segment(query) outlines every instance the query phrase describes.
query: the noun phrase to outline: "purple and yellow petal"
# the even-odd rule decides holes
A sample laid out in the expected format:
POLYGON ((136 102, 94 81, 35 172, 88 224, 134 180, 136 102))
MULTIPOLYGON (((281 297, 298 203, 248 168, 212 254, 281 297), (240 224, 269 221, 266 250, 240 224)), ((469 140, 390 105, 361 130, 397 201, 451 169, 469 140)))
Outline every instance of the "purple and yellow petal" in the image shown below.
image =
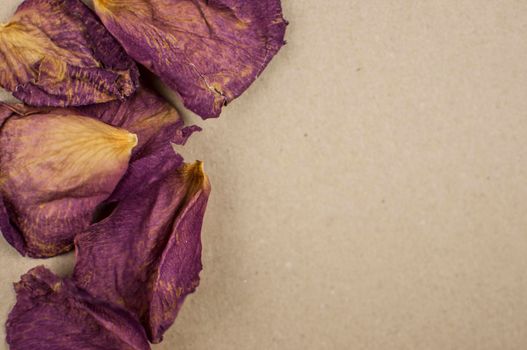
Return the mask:
POLYGON ((73 238, 95 220, 100 219, 99 213, 142 187, 160 179, 167 170, 179 167, 183 162, 183 158, 174 152, 171 143, 184 144, 188 137, 201 128, 194 126, 185 127, 177 111, 160 96, 147 88, 142 87, 130 99, 103 104, 66 109, 62 108, 40 108, 17 105, 0 104, 0 174, 6 181, 3 191, 0 181, 0 228, 6 240, 22 254, 34 257, 50 257, 72 249, 73 238))
MULTIPOLYGON (((4 121, 0 130, 0 192, 5 211, 8 213, 12 229, 6 231, 8 236, 16 232, 22 235, 23 245, 22 252, 33 257, 50 257, 72 249, 73 236, 90 225, 96 207, 110 196, 127 170, 132 151, 137 143, 137 136, 129 131, 108 125, 93 118, 72 114, 59 114, 52 111, 42 113, 14 114, 4 121)), ((5 236, 13 244, 22 240, 5 236)), ((14 245, 20 251, 20 242, 14 245)))
POLYGON ((58 277, 44 267, 40 266, 33 269, 21 277, 20 281, 14 285, 18 301, 10 313, 6 324, 7 342, 11 350, 98 350, 102 349, 111 350, 146 350, 150 349, 144 330, 136 319, 125 310, 104 301, 97 300, 75 286, 71 280, 64 280, 58 277))
POLYGON ((136 90, 138 83, 138 71, 134 62, 129 58, 115 39, 110 35, 91 10, 78 0, 26 0, 19 7, 15 14, 8 23, 0 25, 0 85, 11 92, 18 98, 30 105, 41 106, 78 106, 111 101, 124 98, 131 95, 136 90))
POLYGON ((80 113, 93 117, 111 125, 129 130, 138 135, 139 143, 134 149, 128 170, 108 201, 115 201, 125 198, 130 192, 159 179, 166 169, 178 168, 183 162, 183 158, 178 154, 174 153, 171 142, 182 146, 193 133, 202 130, 196 126, 185 126, 177 110, 164 100, 160 95, 145 87, 141 87, 133 97, 123 102, 117 102, 83 107, 75 109, 80 113))
POLYGON ((107 28, 119 41, 130 56, 156 74, 171 88, 179 93, 186 107, 205 118, 220 116, 222 107, 243 93, 260 74, 283 45, 287 22, 283 18, 280 0, 135 0, 131 1, 113 0, 95 0, 94 5, 97 13, 107 28))
POLYGON ((76 237, 76 262, 74 279, 78 285, 96 297, 116 303, 129 310, 142 321, 150 341, 157 343, 161 341, 163 334, 174 321, 186 296, 194 291, 199 283, 199 273, 201 269, 201 228, 210 190, 210 183, 203 170, 203 163, 197 162, 193 164, 185 164, 176 169, 167 169, 161 178, 120 202, 109 217, 76 237))

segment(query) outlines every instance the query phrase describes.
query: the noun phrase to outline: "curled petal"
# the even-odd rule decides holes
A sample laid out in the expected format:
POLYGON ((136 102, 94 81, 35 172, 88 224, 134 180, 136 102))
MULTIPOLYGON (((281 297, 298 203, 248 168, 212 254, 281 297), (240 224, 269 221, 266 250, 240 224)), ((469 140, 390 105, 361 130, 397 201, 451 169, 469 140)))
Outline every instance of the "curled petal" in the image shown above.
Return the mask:
MULTIPOLYGON (((107 124, 122 130, 127 130, 137 136, 137 144, 132 151, 126 166, 118 154, 114 154, 116 158, 103 164, 115 166, 114 172, 101 177, 104 187, 94 188, 92 184, 79 185, 75 193, 68 193, 63 186, 65 182, 57 186, 63 189, 54 193, 46 193, 39 189, 32 198, 38 193, 43 198, 55 199, 46 208, 54 208, 64 204, 68 210, 61 210, 60 218, 54 215, 33 216, 40 213, 35 208, 34 200, 19 202, 18 191, 28 191, 20 185, 0 193, 0 228, 6 240, 20 252, 35 257, 48 257, 70 250, 73 243, 73 237, 94 220, 102 218, 116 203, 143 186, 156 181, 162 177, 165 171, 179 167, 183 162, 182 157, 174 152, 170 142, 183 145, 193 132, 200 131, 199 127, 193 126, 185 127, 177 111, 161 97, 149 89, 142 87, 130 99, 102 104, 67 109, 61 108, 38 108, 21 105, 0 104, 0 127, 14 116, 34 119, 50 115, 54 118, 87 117, 95 124, 110 128, 107 124), (23 228, 28 224, 35 229, 28 232, 23 228), (96 190, 88 194, 81 191, 96 190)), ((80 146, 86 144, 85 148, 77 147, 84 157, 96 149, 89 146, 90 138, 75 137, 75 133, 69 133, 73 138, 66 142, 74 142, 80 146)), ((40 141, 50 140, 59 128, 43 136, 40 141)), ((42 172, 47 176, 59 168, 51 167, 42 172)), ((27 125, 24 132, 40 133, 27 125)), ((42 148, 39 154, 43 159, 47 156, 42 148)), ((8 140, 6 148, 13 147, 12 140, 8 140)), ((32 144, 28 149, 39 141, 33 136, 32 144)), ((96 138, 100 133, 90 133, 90 137, 96 138)), ((108 143, 106 150, 111 151, 113 145, 108 143)), ((30 138, 25 137, 23 142, 29 142, 30 138)), ((58 146, 50 142, 51 147, 58 146)), ((98 161, 95 156, 91 161, 98 161)), ((62 166, 69 167, 65 162, 62 166)))
POLYGON ((10 91, 18 98, 28 104, 38 106, 77 106, 123 99, 129 96, 136 90, 138 83, 138 71, 134 62, 128 57, 119 44, 106 30, 91 10, 78 0, 26 0, 20 6, 9 22, 0 26, 0 85, 10 91))
POLYGON ((139 144, 134 148, 131 158, 129 168, 112 195, 107 201, 111 202, 121 200, 127 196, 131 191, 135 191, 142 186, 158 180, 166 170, 179 167, 183 162, 183 158, 178 154, 174 153, 171 142, 182 146, 193 133, 202 130, 196 126, 184 126, 184 123, 176 109, 154 91, 142 86, 131 98, 125 101, 83 107, 75 109, 79 113, 92 117, 114 126, 126 129, 138 135, 139 144))
POLYGON ((107 28, 123 46, 130 56, 156 74, 170 87, 179 93, 186 107, 205 118, 220 116, 222 107, 243 93, 260 74, 284 43, 285 28, 287 23, 283 18, 280 0, 94 0, 95 10, 107 28))
MULTIPOLYGON (((137 143, 137 136, 123 129, 110 126, 95 119, 75 114, 61 114, 50 111, 39 112, 27 109, 25 113, 13 111, 11 116, 4 119, 0 131, 0 191, 4 214, 0 224, 6 239, 22 253, 35 257, 47 257, 59 254, 71 249, 74 235, 85 228, 90 224, 96 207, 111 195, 120 180, 126 172, 133 148, 137 143), (5 217, 5 213, 9 218, 9 222, 5 217)), ((11 108, 3 105, 0 110, 11 108)))
POLYGON ((76 262, 74 279, 79 286, 95 296, 116 303, 132 312, 143 324, 151 341, 157 343, 161 341, 164 333, 174 321, 186 296, 194 291, 199 283, 199 273, 201 269, 201 228, 210 190, 210 184, 200 161, 193 164, 185 164, 179 168, 165 171, 162 178, 146 187, 140 192, 119 203, 112 214, 107 218, 76 237, 76 262))
POLYGON ((69 280, 63 280, 41 266, 31 270, 20 279, 15 285, 17 296, 17 303, 9 315, 6 326, 7 340, 11 350, 31 350, 35 349, 48 350, 146 350, 150 349, 144 330, 135 318, 127 312, 114 305, 97 300, 78 288, 69 280))

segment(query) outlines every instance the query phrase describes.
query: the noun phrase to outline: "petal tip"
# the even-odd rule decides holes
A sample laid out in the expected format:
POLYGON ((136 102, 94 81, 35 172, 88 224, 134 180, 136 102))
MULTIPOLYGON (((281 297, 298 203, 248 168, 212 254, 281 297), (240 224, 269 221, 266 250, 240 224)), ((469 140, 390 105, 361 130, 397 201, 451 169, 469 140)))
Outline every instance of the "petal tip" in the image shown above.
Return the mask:
POLYGON ((131 153, 134 148, 138 145, 138 135, 119 128, 118 132, 113 135, 114 136, 113 140, 114 144, 116 150, 121 151, 124 153, 131 153))
POLYGON ((207 194, 210 190, 210 183, 207 175, 204 170, 204 162, 199 160, 198 160, 193 163, 184 164, 181 170, 181 172, 184 182, 188 184, 188 191, 187 195, 189 199, 197 193, 204 190, 207 194))
POLYGON ((193 181, 204 179, 206 176, 204 169, 204 162, 199 160, 197 160, 193 163, 185 164, 183 167, 182 172, 184 176, 185 180, 192 182, 193 181))
POLYGON ((128 136, 131 149, 132 149, 136 147, 138 143, 138 138, 137 134, 131 133, 130 132, 128 136))

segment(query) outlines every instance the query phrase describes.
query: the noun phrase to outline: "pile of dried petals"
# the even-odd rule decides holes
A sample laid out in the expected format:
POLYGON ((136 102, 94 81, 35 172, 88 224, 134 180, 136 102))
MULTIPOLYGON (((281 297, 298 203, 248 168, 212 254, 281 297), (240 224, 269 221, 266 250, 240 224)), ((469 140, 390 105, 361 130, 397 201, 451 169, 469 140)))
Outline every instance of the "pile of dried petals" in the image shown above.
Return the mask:
POLYGON ((38 258, 47 258, 75 249, 76 261, 73 276, 62 279, 42 266, 29 270, 15 286, 18 300, 7 320, 7 341, 11 349, 150 349, 149 342, 158 343, 174 321, 185 299, 198 286, 201 267, 201 228, 210 191, 210 184, 200 161, 188 165, 173 149, 172 143, 183 145, 198 126, 185 126, 177 111, 141 79, 135 62, 140 63, 178 93, 186 107, 204 118, 218 117, 223 106, 242 94, 253 82, 283 45, 286 25, 279 0, 94 0, 95 13, 79 0, 25 0, 8 23, 0 25, 0 84, 25 104, 0 103, 0 228, 5 238, 20 254, 38 258))

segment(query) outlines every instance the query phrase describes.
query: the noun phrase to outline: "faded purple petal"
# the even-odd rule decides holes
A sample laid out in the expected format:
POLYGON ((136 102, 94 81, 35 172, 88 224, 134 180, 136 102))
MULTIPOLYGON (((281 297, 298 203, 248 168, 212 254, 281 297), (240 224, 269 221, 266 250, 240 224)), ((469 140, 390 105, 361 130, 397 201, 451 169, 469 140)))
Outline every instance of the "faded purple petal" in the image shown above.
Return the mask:
POLYGON ((95 299, 85 292, 79 289, 69 280, 63 280, 41 266, 33 269, 21 277, 21 281, 15 284, 15 288, 17 295, 17 302, 10 314, 6 325, 7 337, 7 342, 12 350, 144 350, 150 349, 144 330, 132 315, 112 304, 95 299))
MULTIPOLYGON (((141 88, 128 100, 72 109, 54 108, 47 109, 5 104, 0 105, 0 142, 3 152, 0 156, 0 168, 12 169, 14 164, 11 159, 13 153, 27 151, 26 159, 33 159, 34 176, 27 172, 21 177, 13 177, 4 189, 0 181, 0 228, 6 240, 22 254, 34 257, 49 257, 68 251, 72 248, 74 236, 86 228, 93 220, 104 216, 107 206, 97 207, 105 201, 110 207, 141 187, 160 179, 167 170, 179 167, 183 162, 182 157, 174 152, 171 143, 183 144, 192 133, 201 129, 195 126, 184 127, 183 122, 175 109, 157 94, 146 88, 141 88), (128 162, 124 162, 120 153, 99 163, 108 167, 107 172, 100 176, 101 183, 89 180, 72 189, 64 185, 69 173, 59 167, 71 168, 68 162, 53 166, 42 144, 55 147, 56 143, 52 138, 58 135, 66 138, 59 143, 73 142, 79 146, 76 153, 79 158, 71 158, 72 162, 85 156, 90 161, 98 162, 97 157, 89 157, 94 152, 103 155, 115 148, 113 142, 100 144, 107 145, 98 151, 89 144, 99 135, 90 131, 83 140, 71 132, 65 134, 48 124, 50 119, 67 118, 73 116, 77 119, 85 116, 104 129, 121 130, 135 134, 138 144, 133 149, 128 162), (5 138, 5 122, 13 118, 27 121, 24 134, 32 134, 31 138, 5 138), (46 187, 49 178, 61 180, 52 190, 46 187), (107 124, 120 129, 114 129, 107 124), (57 171, 61 174, 58 178, 57 171)), ((97 173, 90 171, 94 176, 106 168, 101 166, 97 173)), ((73 168, 87 174, 78 166, 73 168)), ((78 174, 73 174, 75 179, 80 179, 78 174)))
POLYGON ((220 116, 222 107, 243 93, 260 74, 284 43, 285 28, 287 23, 283 18, 280 0, 136 0, 132 2, 115 0, 94 0, 95 9, 105 25, 123 46, 130 56, 156 74, 170 87, 180 94, 186 107, 205 118, 220 116))
POLYGON ((202 130, 196 126, 184 126, 184 123, 176 109, 155 92, 145 87, 141 87, 133 97, 123 102, 115 102, 78 108, 78 112, 98 119, 108 124, 128 130, 138 135, 139 144, 133 150, 128 171, 118 185, 115 191, 108 201, 115 201, 125 198, 131 191, 135 191, 140 187, 157 180, 164 174, 165 170, 179 167, 183 162, 183 158, 174 152, 171 142, 183 146, 192 133, 202 130))
POLYGON ((208 177, 204 174, 201 161, 194 164, 185 164, 179 168, 165 171, 163 177, 145 187, 139 192, 119 203, 112 214, 107 218, 76 237, 76 262, 74 279, 78 285, 96 297, 115 303, 133 312, 141 321, 146 330, 150 340, 155 343, 161 342, 164 333, 174 321, 186 296, 194 291, 199 283, 199 273, 201 269, 201 228, 210 190, 208 177))
POLYGON ((0 105, 0 110, 11 109, 11 115, 3 120, 0 130, 0 203, 0 226, 8 242, 23 254, 35 257, 49 257, 71 250, 74 235, 84 229, 91 223, 96 207, 110 196, 127 170, 133 147, 137 144, 137 136, 123 129, 113 127, 95 119, 70 113, 63 114, 27 109, 23 112, 23 106, 0 105))
POLYGON ((26 0, 19 7, 15 14, 7 24, 0 25, 0 85, 10 91, 18 98, 30 105, 41 106, 77 106, 123 99, 133 93, 137 88, 139 75, 136 65, 126 54, 120 45, 108 32, 88 7, 78 0, 26 0))

